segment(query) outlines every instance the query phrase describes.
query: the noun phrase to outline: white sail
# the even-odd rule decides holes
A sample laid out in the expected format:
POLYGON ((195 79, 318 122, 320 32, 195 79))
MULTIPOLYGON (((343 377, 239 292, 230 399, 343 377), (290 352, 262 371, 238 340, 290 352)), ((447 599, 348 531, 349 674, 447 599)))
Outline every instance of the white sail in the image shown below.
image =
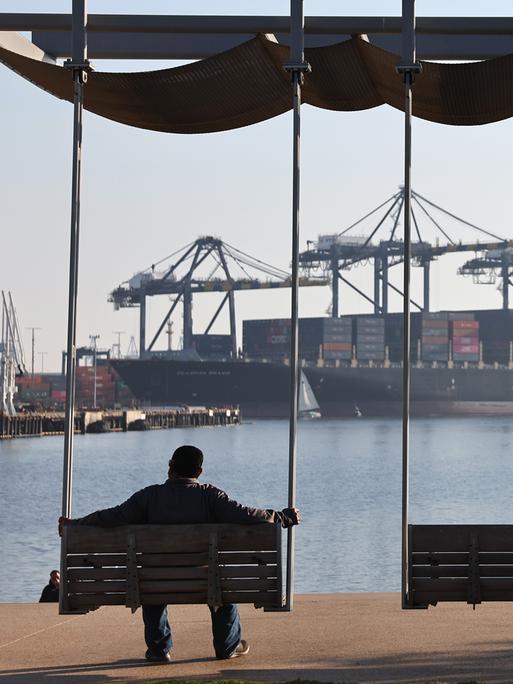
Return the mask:
POLYGON ((310 411, 319 411, 320 408, 314 393, 303 371, 301 371, 300 383, 299 400, 298 410, 300 413, 310 411))

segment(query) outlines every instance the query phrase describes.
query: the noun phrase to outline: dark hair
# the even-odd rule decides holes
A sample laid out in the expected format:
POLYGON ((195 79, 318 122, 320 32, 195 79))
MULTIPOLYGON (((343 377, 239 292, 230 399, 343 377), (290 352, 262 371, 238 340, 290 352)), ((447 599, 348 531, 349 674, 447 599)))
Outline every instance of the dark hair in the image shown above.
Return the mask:
POLYGON ((53 570, 50 572, 50 576, 54 574, 55 573, 59 573, 60 575, 60 571, 58 570, 53 570))
POLYGON ((200 449, 191 445, 184 445, 177 448, 168 464, 173 466, 175 474, 182 477, 196 477, 199 469, 201 469, 203 462, 203 454, 200 449))

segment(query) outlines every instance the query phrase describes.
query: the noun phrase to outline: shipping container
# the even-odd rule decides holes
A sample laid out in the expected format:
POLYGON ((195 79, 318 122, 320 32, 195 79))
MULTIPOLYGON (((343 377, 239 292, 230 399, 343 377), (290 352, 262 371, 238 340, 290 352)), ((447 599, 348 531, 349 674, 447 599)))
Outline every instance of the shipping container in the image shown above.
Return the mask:
POLYGON ((421 332, 421 336, 423 337, 430 336, 447 336, 448 338, 448 329, 439 327, 437 328, 425 328, 423 327, 421 332))
POLYGON ((478 330, 474 329, 462 328, 453 329, 452 334, 453 338, 464 337, 474 337, 479 339, 479 335, 478 330))
POLYGON ((477 363, 479 360, 479 354, 459 353, 453 353, 453 361, 460 362, 464 361, 462 362, 477 363))
POLYGON ((451 311, 448 315, 449 320, 454 321, 473 321, 475 316, 473 312, 457 312, 451 313, 451 311))
POLYGON ((479 344, 465 344, 467 345, 462 345, 454 346, 453 348, 453 352, 456 353, 471 353, 478 354, 479 352, 479 344))
POLYGON ((352 358, 352 353, 348 351, 344 352, 345 351, 328 351, 330 350, 324 352, 323 356, 324 360, 329 360, 350 361, 352 358))
POLYGON ((322 347, 324 351, 352 351, 352 343, 333 343, 329 342, 324 344, 322 347))
POLYGON ((475 337, 467 337, 459 336, 457 337, 453 337, 453 346, 455 347, 462 344, 474 344, 479 345, 479 338, 474 336, 475 337))
POLYGON ((447 312, 428 312, 423 314, 422 313, 423 319, 424 320, 442 320, 447 321, 449 318, 449 313, 447 312))
POLYGON ((422 318, 422 329, 441 329, 448 330, 448 320, 430 319, 422 318))
POLYGON ((438 335, 422 335, 421 341, 423 346, 427 345, 436 344, 448 345, 449 340, 448 336, 438 335))
POLYGON ((479 330, 479 322, 472 320, 452 320, 452 327, 454 331, 461 329, 479 330))

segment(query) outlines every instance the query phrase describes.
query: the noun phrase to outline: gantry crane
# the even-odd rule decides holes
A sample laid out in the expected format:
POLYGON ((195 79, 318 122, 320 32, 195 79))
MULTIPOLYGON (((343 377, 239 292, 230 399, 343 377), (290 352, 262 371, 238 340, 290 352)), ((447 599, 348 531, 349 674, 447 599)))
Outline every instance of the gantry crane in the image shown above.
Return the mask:
POLYGON ((513 273, 513 249, 510 247, 503 249, 498 249, 491 246, 483 254, 472 259, 464 263, 457 272, 462 275, 472 275, 476 284, 495 284, 497 278, 501 278, 502 308, 506 310, 509 309, 509 286, 513 284, 511 280, 513 273))
MULTIPOLYGON (((232 355, 235 359, 237 353, 235 299, 235 291, 291 287, 291 278, 289 273, 252 257, 217 238, 206 236, 201 237, 124 282, 110 294, 109 299, 116 309, 124 307, 140 307, 139 344, 139 355, 142 359, 154 346, 179 303, 183 304, 183 350, 190 350, 193 346, 192 304, 194 295, 207 292, 226 293, 203 333, 207 335, 227 302, 228 304, 232 355), (148 346, 146 346, 146 297, 175 295, 174 300, 148 346), (207 276, 199 275, 201 266, 207 266, 208 258, 211 269, 207 276), (251 275, 248 269, 267 276, 266 281, 251 275), (165 268, 163 264, 173 257, 178 258, 165 268), (222 277, 215 277, 218 270, 222 277), (236 277, 240 272, 243 277, 236 277)), ((300 286, 324 286, 330 283, 325 277, 301 277, 300 286)))
MULTIPOLYGON (((307 250, 299 255, 302 272, 308 275, 317 270, 329 275, 332 289, 332 304, 331 313, 333 317, 339 317, 339 281, 345 283, 374 306, 374 313, 386 315, 388 311, 388 294, 390 288, 402 295, 401 291, 389 282, 389 268, 403 262, 404 243, 396 238, 404 201, 404 191, 402 186, 398 192, 337 235, 320 235, 316 243, 309 241, 307 250), (354 264, 373 260, 374 268, 374 291, 372 296, 365 293, 348 280, 342 273, 354 264), (385 207, 386 211, 368 236, 355 236, 351 230, 385 207), (393 222, 388 238, 377 243, 372 241, 387 219, 393 222)), ((412 304, 421 311, 429 311, 430 279, 430 264, 440 256, 450 253, 463 252, 472 252, 504 255, 497 258, 509 260, 513 243, 458 217, 412 190, 412 217, 417 239, 411 246, 412 264, 423 268, 423 301, 421 305, 412 300, 412 304), (447 231, 432 214, 433 209, 468 227, 495 240, 482 243, 474 241, 467 243, 453 240, 447 231), (432 244, 422 239, 416 209, 431 222, 447 242, 446 244, 432 244)), ((506 283, 503 289, 507 309, 507 288, 509 281, 509 277, 502 279, 506 283)))
POLYGON ((0 412, 10 416, 15 415, 14 396, 16 389, 16 374, 23 375, 27 373, 24 357, 24 351, 16 313, 11 293, 2 291, 1 295, 2 319, 0 346, 0 387, 1 397, 0 412))

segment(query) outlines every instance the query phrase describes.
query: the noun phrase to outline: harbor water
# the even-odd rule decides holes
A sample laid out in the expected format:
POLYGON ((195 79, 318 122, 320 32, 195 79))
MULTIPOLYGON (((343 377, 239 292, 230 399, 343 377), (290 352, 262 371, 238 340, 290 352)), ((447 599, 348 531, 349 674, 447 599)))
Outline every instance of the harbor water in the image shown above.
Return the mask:
MULTIPOLYGON (((330 592, 397 591, 400 586, 401 475, 401 420, 362 418, 342 420, 318 420, 299 423, 297 499, 304 521, 297 531, 296 592, 330 592)), ((76 438, 73 495, 73 516, 78 517, 99 508, 115 505, 139 488, 165 480, 169 455, 179 444, 192 443, 205 450, 204 480, 215 484, 241 502, 267 508, 281 508, 287 506, 288 424, 286 420, 261 420, 232 427, 179 428, 170 430, 81 436, 76 438)), ((513 421, 507 417, 413 419, 411 429, 410 521, 417 523, 513 523, 513 462, 512 455, 513 421)), ((0 539, 4 579, 0 587, 0 602, 36 602, 51 570, 59 567, 59 541, 56 521, 60 514, 63 442, 61 436, 0 442, 0 539)))

